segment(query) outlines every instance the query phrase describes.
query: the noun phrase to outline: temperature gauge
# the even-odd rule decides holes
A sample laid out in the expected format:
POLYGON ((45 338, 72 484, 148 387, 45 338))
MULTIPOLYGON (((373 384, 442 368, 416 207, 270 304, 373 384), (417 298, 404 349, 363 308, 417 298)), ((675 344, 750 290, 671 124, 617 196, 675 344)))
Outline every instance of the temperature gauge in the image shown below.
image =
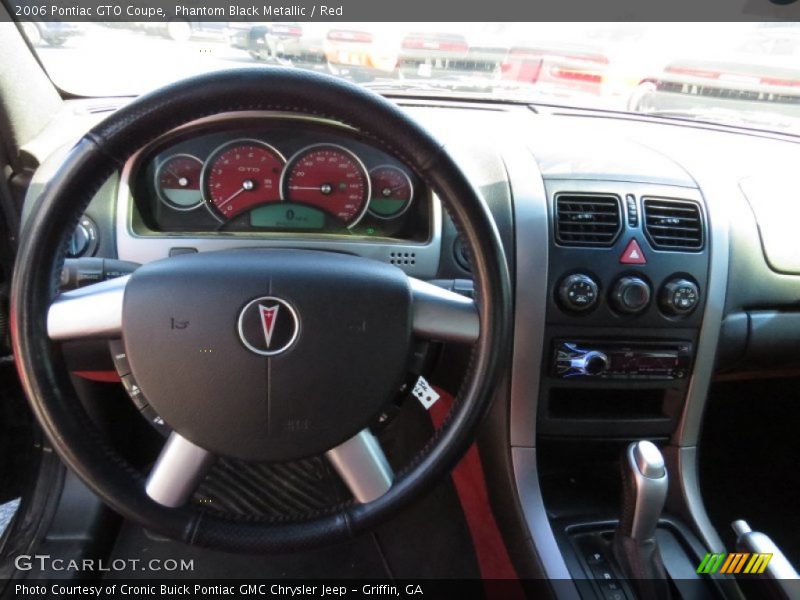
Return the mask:
POLYGON ((370 172, 372 194, 369 206, 369 211, 373 216, 384 219, 396 218, 402 214, 409 208, 413 195, 413 186, 409 177, 402 169, 389 165, 383 165, 373 168, 370 172))
POLYGON ((197 157, 187 154, 175 154, 160 164, 156 171, 155 182, 159 199, 166 205, 175 210, 185 211, 197 208, 202 202, 202 195, 200 187, 200 176, 203 164, 197 157))

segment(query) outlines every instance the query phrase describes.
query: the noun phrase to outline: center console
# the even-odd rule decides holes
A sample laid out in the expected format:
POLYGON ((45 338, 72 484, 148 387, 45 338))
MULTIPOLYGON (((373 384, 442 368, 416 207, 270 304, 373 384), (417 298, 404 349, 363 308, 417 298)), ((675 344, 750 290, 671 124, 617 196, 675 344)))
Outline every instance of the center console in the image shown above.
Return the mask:
POLYGON ((546 360, 541 381, 537 420, 539 436, 573 437, 667 436, 672 432, 683 407, 696 348, 708 279, 708 255, 706 243, 706 218, 703 200, 697 189, 615 182, 550 180, 545 183, 550 231, 545 337, 546 360))
POLYGON ((680 596, 671 580, 697 579, 695 592, 703 596, 714 593, 691 571, 701 558, 696 538, 675 518, 662 513, 667 493, 667 471, 657 445, 666 445, 676 429, 686 403, 706 298, 709 264, 706 209, 702 195, 694 188, 625 182, 545 180, 550 235, 544 352, 537 406, 537 432, 542 491, 561 552, 583 596, 615 599, 680 596), (632 453, 641 447, 648 448, 660 464, 658 478, 649 477, 632 453))
POLYGON ((717 541, 701 523, 705 514, 697 491, 694 442, 686 442, 688 428, 697 418, 712 368, 717 306, 720 277, 724 294, 726 262, 712 263, 712 251, 728 240, 710 225, 713 209, 693 179, 676 177, 671 181, 641 175, 598 177, 549 173, 546 161, 539 161, 541 184, 528 178, 523 185, 514 160, 509 162, 509 176, 516 186, 517 236, 516 270, 517 298, 509 432, 516 491, 532 545, 547 579, 558 582, 556 596, 623 600, 644 597, 718 597, 720 583, 714 578, 697 576, 696 569, 709 547, 717 541), (650 448, 661 460, 660 474, 650 481, 629 453, 633 447, 650 448), (647 515, 646 534, 630 532, 643 530, 624 525, 633 513, 647 515), (660 500, 643 500, 638 491, 658 488, 660 500), (638 584, 642 577, 658 580, 650 590, 638 584))

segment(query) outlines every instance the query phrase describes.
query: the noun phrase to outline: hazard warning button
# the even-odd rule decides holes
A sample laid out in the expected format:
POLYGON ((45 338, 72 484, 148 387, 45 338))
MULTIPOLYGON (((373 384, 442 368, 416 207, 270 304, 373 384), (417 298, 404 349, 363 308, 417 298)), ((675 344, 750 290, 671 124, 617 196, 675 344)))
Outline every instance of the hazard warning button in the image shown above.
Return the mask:
POLYGON ((626 247, 620 258, 620 264, 637 264, 642 265, 647 263, 646 259, 642 250, 635 238, 632 238, 626 247))

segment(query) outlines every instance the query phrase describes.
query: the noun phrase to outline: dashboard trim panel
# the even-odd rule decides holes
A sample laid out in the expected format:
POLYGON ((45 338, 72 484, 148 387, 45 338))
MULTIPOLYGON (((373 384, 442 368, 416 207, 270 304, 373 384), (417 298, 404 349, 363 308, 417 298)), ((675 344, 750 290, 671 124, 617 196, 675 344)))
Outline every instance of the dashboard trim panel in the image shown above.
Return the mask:
POLYGON ((516 490, 530 537, 548 578, 564 581, 565 587, 559 590, 563 597, 579 598, 577 590, 571 582, 571 577, 554 535, 545 509, 538 473, 535 444, 536 438, 536 417, 543 352, 547 291, 541 282, 547 280, 549 257, 549 226, 545 186, 534 154, 530 149, 522 148, 504 155, 515 207, 516 273, 514 341, 512 364, 509 432, 511 459, 516 490))

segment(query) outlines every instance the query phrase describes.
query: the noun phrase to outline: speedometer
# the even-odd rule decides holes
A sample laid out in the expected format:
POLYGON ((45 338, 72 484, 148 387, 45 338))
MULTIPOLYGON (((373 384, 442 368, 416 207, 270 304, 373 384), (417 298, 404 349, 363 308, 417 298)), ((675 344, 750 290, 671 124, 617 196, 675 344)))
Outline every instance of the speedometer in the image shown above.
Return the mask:
POLYGON ((348 228, 354 226, 363 216, 367 209, 371 191, 370 181, 367 171, 360 159, 351 151, 341 146, 330 144, 318 144, 303 149, 291 158, 284 173, 281 187, 283 199, 288 202, 312 206, 321 210, 341 220, 348 228))
POLYGON ((242 139, 225 144, 213 152, 207 161, 203 175, 203 189, 206 200, 213 214, 219 218, 229 220, 259 205, 280 201, 279 183, 285 160, 278 150, 263 142, 256 140, 242 139))

